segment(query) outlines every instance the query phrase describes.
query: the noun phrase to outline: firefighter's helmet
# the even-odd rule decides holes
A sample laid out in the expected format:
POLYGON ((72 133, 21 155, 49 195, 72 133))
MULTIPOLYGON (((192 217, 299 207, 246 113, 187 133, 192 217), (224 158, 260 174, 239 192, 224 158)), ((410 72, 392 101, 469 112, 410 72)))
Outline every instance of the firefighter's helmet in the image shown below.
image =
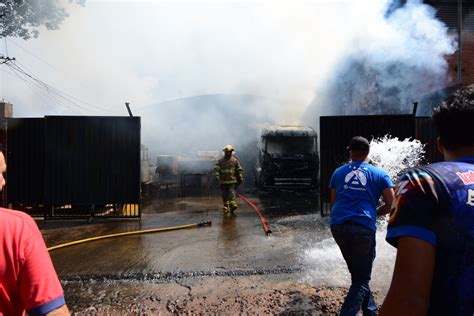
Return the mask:
POLYGON ((223 150, 225 152, 230 152, 234 151, 234 147, 233 149, 232 145, 229 144, 225 146, 223 150))

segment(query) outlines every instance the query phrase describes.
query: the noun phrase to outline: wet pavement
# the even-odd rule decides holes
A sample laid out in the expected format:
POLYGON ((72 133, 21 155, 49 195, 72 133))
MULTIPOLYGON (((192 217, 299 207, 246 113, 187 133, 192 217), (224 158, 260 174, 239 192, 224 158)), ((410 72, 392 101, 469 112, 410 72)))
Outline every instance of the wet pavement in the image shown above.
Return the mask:
POLYGON ((239 209, 232 216, 225 216, 220 209, 220 197, 189 197, 152 203, 144 209, 141 221, 136 220, 116 221, 118 220, 94 222, 90 224, 79 223, 72 227, 60 227, 61 225, 70 226, 74 223, 47 222, 40 225, 48 247, 74 240, 129 231, 176 226, 212 220, 212 225, 175 231, 129 236, 96 241, 56 250, 51 253, 58 274, 64 279, 80 276, 100 276, 123 275, 148 276, 177 273, 185 273, 198 272, 202 274, 218 274, 224 271, 281 271, 298 269, 298 249, 295 245, 302 236, 298 233, 304 233, 306 239, 306 229, 315 223, 304 223, 300 226, 288 219, 289 214, 308 213, 308 205, 303 203, 301 212, 293 207, 283 211, 281 204, 271 205, 271 197, 263 201, 252 196, 251 199, 265 214, 273 232, 272 236, 265 236, 258 214, 241 199, 239 209))
POLYGON ((176 226, 212 220, 212 226, 115 238, 91 242, 56 250, 51 253, 54 264, 63 284, 68 305, 78 315, 141 315, 224 312, 229 314, 244 312, 263 314, 310 311, 319 314, 324 310, 336 312, 345 289, 335 289, 336 296, 325 305, 316 308, 318 302, 329 298, 313 296, 320 290, 302 282, 307 270, 311 268, 303 257, 306 249, 329 238, 328 219, 319 217, 317 194, 282 193, 257 195, 251 192, 243 192, 265 215, 272 231, 271 237, 265 234, 258 214, 240 198, 239 209, 231 216, 222 215, 220 196, 204 197, 200 196, 181 198, 162 198, 151 201, 144 207, 141 220, 94 220, 91 224, 84 221, 52 221, 39 223, 48 247, 78 239, 129 231, 176 226))

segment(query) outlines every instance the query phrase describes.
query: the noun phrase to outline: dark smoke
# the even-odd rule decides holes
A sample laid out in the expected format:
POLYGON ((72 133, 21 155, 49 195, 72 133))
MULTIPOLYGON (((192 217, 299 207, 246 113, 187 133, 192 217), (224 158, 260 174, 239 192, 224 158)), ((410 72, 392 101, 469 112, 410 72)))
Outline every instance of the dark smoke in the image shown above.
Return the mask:
POLYGON ((398 1, 385 1, 385 10, 380 12, 380 16, 373 15, 367 21, 367 28, 353 34, 352 44, 340 60, 326 84, 318 87, 315 97, 304 116, 309 118, 310 123, 317 126, 317 118, 321 115, 401 114, 412 114, 413 102, 421 99, 426 95, 442 89, 449 85, 447 57, 456 50, 455 39, 449 35, 447 27, 437 19, 435 9, 416 0, 412 0, 405 3, 398 1))

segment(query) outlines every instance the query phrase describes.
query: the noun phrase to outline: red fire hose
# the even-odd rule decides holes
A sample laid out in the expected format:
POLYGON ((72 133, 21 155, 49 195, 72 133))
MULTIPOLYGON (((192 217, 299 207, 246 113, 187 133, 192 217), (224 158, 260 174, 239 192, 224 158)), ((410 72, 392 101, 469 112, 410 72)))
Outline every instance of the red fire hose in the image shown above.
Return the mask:
POLYGON ((238 198, 239 197, 252 207, 259 215, 262 223, 263 229, 265 233, 267 236, 272 234, 272 232, 267 222, 265 217, 262 213, 258 208, 257 206, 256 206, 249 200, 245 197, 239 193, 237 193, 238 198))

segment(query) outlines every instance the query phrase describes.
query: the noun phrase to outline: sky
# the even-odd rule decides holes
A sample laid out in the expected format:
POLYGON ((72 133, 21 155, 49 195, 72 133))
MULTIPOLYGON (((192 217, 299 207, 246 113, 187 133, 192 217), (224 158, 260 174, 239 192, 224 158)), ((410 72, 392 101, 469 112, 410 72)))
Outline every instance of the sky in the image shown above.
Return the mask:
MULTIPOLYGON (((269 2, 248 0, 239 2, 218 1, 88 1, 85 6, 67 5, 70 16, 63 22, 59 31, 40 31, 39 38, 26 41, 18 39, 6 39, 8 54, 46 83, 66 93, 106 110, 104 114, 122 112, 126 101, 136 108, 174 99, 204 94, 223 93, 266 95, 298 107, 306 106, 313 96, 315 83, 323 78, 337 59, 338 53, 345 44, 341 39, 345 32, 336 32, 341 21, 332 17, 342 8, 339 2, 269 2)), ((70 109, 40 103, 35 93, 15 77, 3 72, 0 96, 14 103, 17 115, 35 115, 76 110, 72 105, 70 109)), ((5 40, 0 45, 0 51, 5 52, 5 40)))
POLYGON ((219 0, 172 0, 140 1, 88 0, 84 7, 64 2, 69 14, 57 31, 40 30, 39 38, 26 41, 14 37, 0 40, 0 54, 16 57, 16 64, 39 81, 34 81, 0 65, 0 97, 14 104, 15 117, 54 115, 127 115, 124 103, 129 102, 134 113, 159 107, 175 100, 203 95, 251 95, 269 99, 265 106, 255 105, 253 110, 259 118, 273 112, 273 122, 282 124, 307 122, 311 125, 321 113, 348 114, 364 111, 382 113, 387 109, 393 112, 393 105, 402 110, 418 96, 444 87, 448 81, 446 57, 456 50, 455 39, 449 35, 445 26, 435 18, 435 10, 417 0, 411 0, 402 9, 391 11, 392 0, 315 0, 311 1, 219 0))

